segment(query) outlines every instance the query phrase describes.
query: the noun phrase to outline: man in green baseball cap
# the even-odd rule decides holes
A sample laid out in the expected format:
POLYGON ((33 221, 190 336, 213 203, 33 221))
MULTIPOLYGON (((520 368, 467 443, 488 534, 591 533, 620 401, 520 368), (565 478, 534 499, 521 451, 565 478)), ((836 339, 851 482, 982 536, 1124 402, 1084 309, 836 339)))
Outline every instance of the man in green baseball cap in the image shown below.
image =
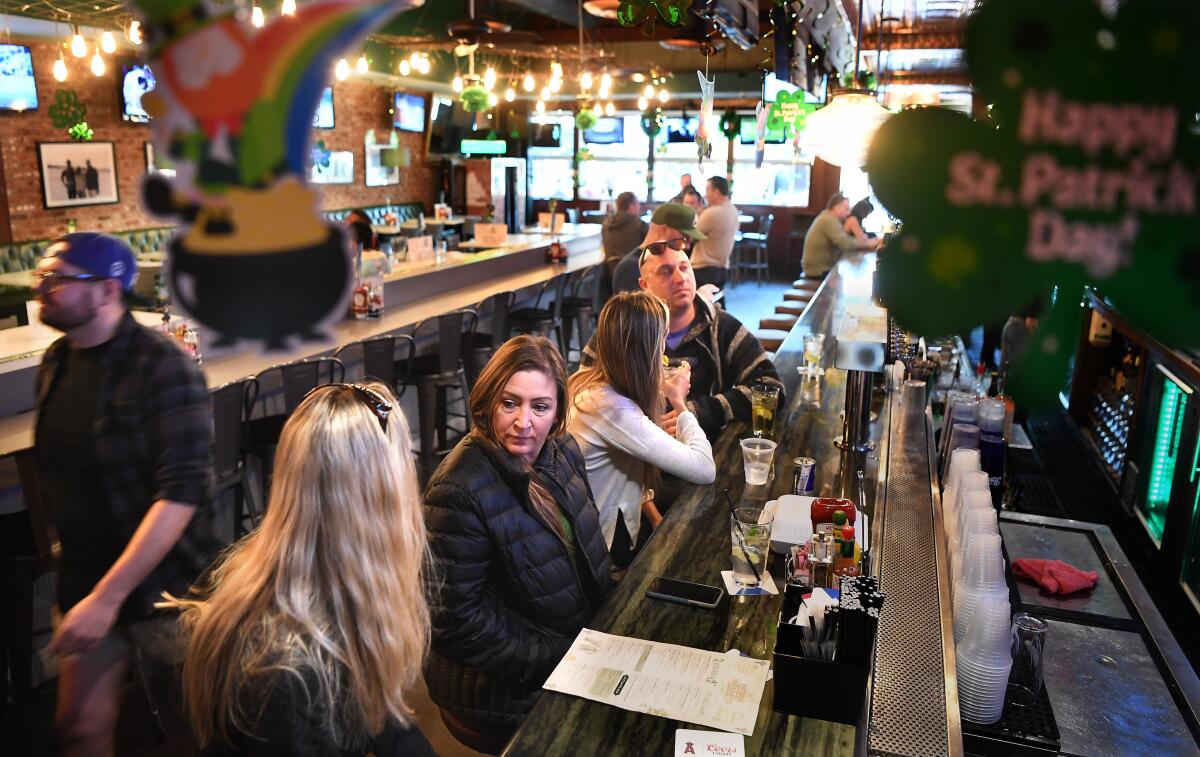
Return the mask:
POLYGON ((639 290, 640 268, 643 258, 652 253, 660 253, 665 246, 671 245, 674 249, 688 251, 692 241, 699 241, 707 237, 695 227, 696 215, 693 209, 679 203, 664 203, 654 211, 648 232, 641 245, 620 260, 613 272, 613 293, 639 290))

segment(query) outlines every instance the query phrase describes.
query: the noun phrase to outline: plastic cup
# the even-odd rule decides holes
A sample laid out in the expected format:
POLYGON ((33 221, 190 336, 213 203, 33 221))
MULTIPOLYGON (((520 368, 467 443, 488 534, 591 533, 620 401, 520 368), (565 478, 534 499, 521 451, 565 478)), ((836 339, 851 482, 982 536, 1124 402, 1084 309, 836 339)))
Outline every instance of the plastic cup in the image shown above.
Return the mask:
POLYGON ((953 598, 953 628, 955 641, 960 642, 965 638, 971 623, 980 606, 984 603, 990 601, 1008 601, 1008 588, 984 590, 973 589, 962 584, 959 579, 953 598))
POLYGON ((997 534, 973 534, 969 539, 962 567, 962 585, 975 589, 982 590, 1004 589, 1007 585, 1005 580, 1004 563, 1001 550, 1001 537, 997 534))
POLYGON ((741 439, 741 447, 743 455, 745 478, 747 485, 765 485, 769 478, 776 444, 773 440, 758 438, 741 439))
POLYGON ((981 595, 968 624, 961 645, 961 654, 972 656, 981 664, 998 667, 1006 661, 1011 665, 1010 624, 1011 612, 1007 594, 994 592, 981 595))

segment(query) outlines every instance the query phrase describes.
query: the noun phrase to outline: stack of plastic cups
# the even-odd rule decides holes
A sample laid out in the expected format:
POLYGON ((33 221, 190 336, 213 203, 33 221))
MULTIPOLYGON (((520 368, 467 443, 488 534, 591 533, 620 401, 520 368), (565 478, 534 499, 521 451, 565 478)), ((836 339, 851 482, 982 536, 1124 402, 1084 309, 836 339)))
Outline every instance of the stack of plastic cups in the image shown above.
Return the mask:
POLYGON ((982 724, 990 724, 999 720, 1003 712, 1006 689, 1012 666, 1010 642, 1010 610, 1007 594, 981 603, 956 651, 956 664, 960 714, 965 721, 982 724))
POLYGON ((997 540, 994 553, 990 547, 981 546, 993 542, 983 537, 998 536, 995 511, 972 508, 962 538, 962 545, 958 553, 953 574, 953 583, 956 588, 953 598, 954 608, 954 629, 956 641, 961 640, 981 602, 989 598, 1008 597, 1008 589, 1004 581, 1004 565, 997 540), (998 582, 972 583, 967 580, 967 570, 981 560, 989 561, 989 576, 998 575, 998 582), (974 556, 977 551, 983 551, 985 558, 978 558, 974 556))
MULTIPOLYGON (((960 475, 957 487, 954 505, 955 510, 954 519, 947 526, 947 541, 952 562, 960 545, 961 528, 964 516, 963 510, 968 506, 968 495, 972 492, 989 492, 989 480, 987 474, 980 470, 967 471, 960 475)), ((982 498, 976 497, 971 502, 977 506, 983 502, 982 498)))
POLYGON ((943 488, 943 512, 947 516, 955 512, 957 489, 961 474, 966 472, 982 470, 981 465, 981 454, 978 449, 961 448, 951 452, 950 463, 946 477, 942 480, 943 488))
POLYGON ((948 393, 939 442, 939 471, 944 474, 947 468, 947 460, 953 448, 950 444, 954 424, 963 424, 978 425, 978 400, 973 395, 963 392, 953 392, 948 393))

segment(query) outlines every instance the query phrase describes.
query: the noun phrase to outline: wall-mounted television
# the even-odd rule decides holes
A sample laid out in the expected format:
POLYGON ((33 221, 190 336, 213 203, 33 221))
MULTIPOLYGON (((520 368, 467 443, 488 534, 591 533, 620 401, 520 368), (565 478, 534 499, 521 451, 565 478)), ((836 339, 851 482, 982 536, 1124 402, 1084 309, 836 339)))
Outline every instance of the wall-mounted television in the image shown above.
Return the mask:
MULTIPOLYGON (((739 132, 739 139, 742 144, 755 144, 757 137, 757 124, 755 116, 743 116, 740 123, 739 132)), ((783 129, 772 130, 768 128, 765 135, 765 142, 768 144, 783 144, 786 140, 786 135, 783 129)))
POLYGON ((473 136, 476 132, 474 114, 467 112, 452 100, 434 95, 431 101, 429 117, 428 146, 427 152, 431 154, 453 155, 459 153, 462 140, 473 136))
POLYGON ((332 87, 326 87, 323 90, 313 117, 313 128, 328 129, 333 129, 335 125, 335 119, 332 87))
POLYGON ((19 111, 31 110, 39 107, 30 50, 26 45, 0 44, 0 109, 19 111))
POLYGON ((557 148, 561 147, 562 131, 560 124, 556 123, 532 123, 531 130, 530 147, 557 148))
POLYGON ((400 130, 419 133, 425 131, 425 101, 424 96, 395 92, 393 119, 395 128, 400 130))
POLYGON ((665 125, 666 129, 666 142, 671 143, 679 143, 694 142, 699 123, 698 117, 673 117, 666 119, 665 125))
POLYGON ((585 142, 597 144, 616 144, 624 142, 624 120, 620 117, 602 117, 597 119, 593 127, 584 131, 583 136, 585 142))
POLYGON ((155 78, 149 66, 141 64, 125 64, 123 68, 121 83, 122 117, 127 121, 143 123, 150 121, 150 117, 142 105, 142 97, 147 93, 153 90, 155 86, 155 78))

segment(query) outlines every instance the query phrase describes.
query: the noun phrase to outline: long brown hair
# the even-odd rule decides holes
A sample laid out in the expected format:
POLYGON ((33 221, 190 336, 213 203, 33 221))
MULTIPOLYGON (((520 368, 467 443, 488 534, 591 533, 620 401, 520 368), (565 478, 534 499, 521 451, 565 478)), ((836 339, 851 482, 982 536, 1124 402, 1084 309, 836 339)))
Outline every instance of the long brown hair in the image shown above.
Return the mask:
MULTIPOLYGON (((478 433, 491 443, 501 447, 499 437, 493 425, 493 415, 510 380, 519 371, 540 371, 554 382, 556 393, 556 417, 546 439, 558 438, 565 432, 567 405, 567 384, 565 363, 556 345, 550 340, 541 336, 520 335, 509 340, 498 349, 481 372, 470 394, 469 403, 472 420, 478 433)), ((529 479, 529 501, 540 518, 562 541, 567 542, 565 531, 561 520, 561 509, 534 472, 529 479)))
POLYGON ((606 382, 618 393, 630 399, 654 422, 660 422, 663 409, 661 386, 663 375, 662 359, 667 333, 669 312, 664 302, 647 291, 617 293, 606 304, 599 317, 597 330, 591 344, 597 360, 590 367, 582 368, 571 377, 568 383, 568 390, 574 404, 586 389, 606 382))
POLYGON ((384 433, 378 418, 349 386, 316 390, 300 404, 284 426, 278 448, 268 506, 261 526, 229 549, 193 598, 166 603, 184 609, 181 622, 191 632, 183 672, 183 689, 191 719, 202 745, 229 740, 233 728, 253 736, 263 701, 253 701, 259 686, 279 675, 291 676, 303 689, 326 734, 345 749, 381 731, 389 719, 403 725, 413 722, 412 689, 419 677, 430 634, 430 618, 422 579, 427 556, 426 529, 405 419, 388 386, 365 383, 393 404, 384 433))

